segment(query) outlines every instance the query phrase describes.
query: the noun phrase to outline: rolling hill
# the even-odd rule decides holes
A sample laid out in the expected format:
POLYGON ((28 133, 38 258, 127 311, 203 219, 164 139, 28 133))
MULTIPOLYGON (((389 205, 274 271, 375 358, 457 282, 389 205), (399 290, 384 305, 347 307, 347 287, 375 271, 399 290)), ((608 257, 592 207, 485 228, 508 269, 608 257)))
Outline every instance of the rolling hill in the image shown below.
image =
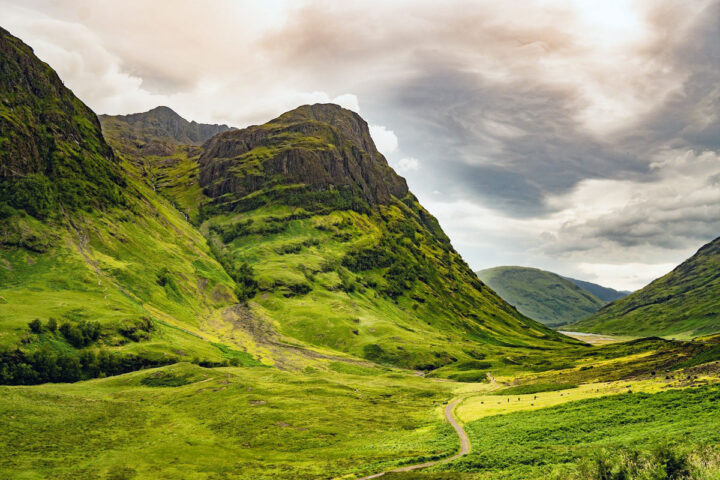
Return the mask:
POLYGON ((571 328, 586 332, 638 336, 668 336, 684 338, 708 334, 720 331, 720 237, 699 249, 697 253, 666 275, 654 281, 642 289, 601 309, 594 315, 575 324, 571 328))
POLYGON ((513 305, 522 313, 546 325, 554 327, 571 323, 592 314, 603 306, 604 302, 591 293, 565 278, 551 272, 527 267, 506 266, 487 269, 477 272, 478 277, 508 302, 513 305))

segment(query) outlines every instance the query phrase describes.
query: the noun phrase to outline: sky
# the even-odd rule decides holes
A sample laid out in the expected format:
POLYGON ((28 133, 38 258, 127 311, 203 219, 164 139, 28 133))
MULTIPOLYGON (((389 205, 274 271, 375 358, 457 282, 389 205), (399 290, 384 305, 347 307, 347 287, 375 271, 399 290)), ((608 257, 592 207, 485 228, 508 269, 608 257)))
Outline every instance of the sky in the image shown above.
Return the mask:
POLYGON ((474 270, 501 265, 527 265, 621 289, 635 290, 666 273, 720 233, 720 0, 630 0, 406 1, 376 0, 355 1, 123 0, 0 0, 0 25, 32 46, 38 56, 56 69, 66 85, 98 113, 125 114, 167 105, 189 120, 242 127, 265 122, 294 107, 307 103, 333 102, 359 112, 370 125, 374 141, 424 205, 438 219, 455 246, 474 270))

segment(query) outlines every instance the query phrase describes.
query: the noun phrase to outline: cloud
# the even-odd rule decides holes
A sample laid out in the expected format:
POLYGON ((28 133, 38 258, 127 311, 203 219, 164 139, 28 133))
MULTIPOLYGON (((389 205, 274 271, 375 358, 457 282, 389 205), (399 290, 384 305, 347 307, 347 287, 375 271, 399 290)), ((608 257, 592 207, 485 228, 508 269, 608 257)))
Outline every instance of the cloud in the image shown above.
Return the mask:
POLYGON ((360 113, 359 101, 357 96, 352 94, 344 94, 336 97, 332 99, 332 103, 338 104, 342 107, 353 111, 357 113, 360 113))
POLYGON ((394 132, 388 129, 384 126, 376 125, 369 125, 370 133, 378 150, 385 155, 388 155, 396 151, 398 147, 398 139, 394 132))
POLYGON ((612 180, 581 183, 574 192, 565 198, 557 198, 555 202, 576 206, 568 208, 562 217, 566 219, 556 233, 556 239, 543 246, 552 254, 601 256, 607 258, 610 251, 617 260, 623 259, 630 261, 648 258, 648 251, 684 249, 686 245, 698 245, 720 234, 720 186, 715 180, 720 173, 720 154, 709 151, 699 153, 691 150, 669 150, 659 154, 651 165, 654 181, 640 182, 612 180), (601 193, 611 196, 606 202, 597 201, 594 213, 583 206, 586 200, 601 193))
POLYGON ((99 113, 132 113, 165 103, 189 119, 243 126, 264 122, 303 103, 335 102, 364 115, 377 146, 406 177, 412 190, 436 214, 463 255, 477 268, 511 262, 532 265, 579 277, 640 284, 670 263, 680 261, 718 234, 720 119, 720 1, 532 0, 523 3, 449 0, 441 5, 431 0, 348 2, 313 0, 259 2, 220 0, 207 4, 190 0, 110 1, 0 0, 4 26, 34 47, 39 56, 51 64, 70 88, 99 113), (638 271, 634 281, 620 266, 633 264, 638 271))
POLYGON ((414 170, 418 170, 420 164, 419 160, 413 157, 402 157, 397 163, 398 169, 402 172, 410 171, 414 170))

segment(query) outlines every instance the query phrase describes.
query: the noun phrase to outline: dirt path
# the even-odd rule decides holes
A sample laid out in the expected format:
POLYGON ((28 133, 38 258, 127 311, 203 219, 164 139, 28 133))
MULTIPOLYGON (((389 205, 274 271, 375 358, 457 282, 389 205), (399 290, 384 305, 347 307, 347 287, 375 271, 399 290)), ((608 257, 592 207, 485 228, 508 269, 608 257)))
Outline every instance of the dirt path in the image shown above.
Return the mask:
POLYGON ((470 452, 470 442, 467 434, 453 415, 454 408, 461 399, 458 399, 453 401, 446 406, 444 411, 445 417, 453 427, 460 440, 460 450, 455 454, 446 458, 423 463, 405 466, 357 479, 358 480, 367 480, 377 478, 383 476, 387 473, 396 472, 404 472, 411 471, 449 462, 465 455, 470 452))

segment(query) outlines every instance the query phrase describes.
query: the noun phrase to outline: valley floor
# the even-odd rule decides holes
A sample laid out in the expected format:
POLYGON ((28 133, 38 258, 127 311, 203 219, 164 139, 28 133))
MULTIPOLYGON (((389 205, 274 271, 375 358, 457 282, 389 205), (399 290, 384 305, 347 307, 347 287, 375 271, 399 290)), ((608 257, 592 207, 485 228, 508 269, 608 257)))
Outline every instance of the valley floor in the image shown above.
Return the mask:
POLYGON ((614 465, 629 455, 647 456, 667 444, 672 454, 694 459, 709 445, 720 445, 720 364, 712 363, 648 377, 586 384, 532 383, 533 377, 500 377, 493 383, 466 383, 420 377, 408 371, 379 367, 347 366, 344 373, 312 369, 293 373, 266 367, 229 367, 209 369, 190 364, 180 364, 72 384, 0 387, 0 416, 3 426, 0 436, 0 477, 11 479, 293 479, 370 478, 377 473, 449 457, 460 450, 459 437, 442 415, 449 401, 469 436, 470 453, 416 471, 387 473, 383 478, 470 479, 599 478, 590 472, 602 461, 614 465))

